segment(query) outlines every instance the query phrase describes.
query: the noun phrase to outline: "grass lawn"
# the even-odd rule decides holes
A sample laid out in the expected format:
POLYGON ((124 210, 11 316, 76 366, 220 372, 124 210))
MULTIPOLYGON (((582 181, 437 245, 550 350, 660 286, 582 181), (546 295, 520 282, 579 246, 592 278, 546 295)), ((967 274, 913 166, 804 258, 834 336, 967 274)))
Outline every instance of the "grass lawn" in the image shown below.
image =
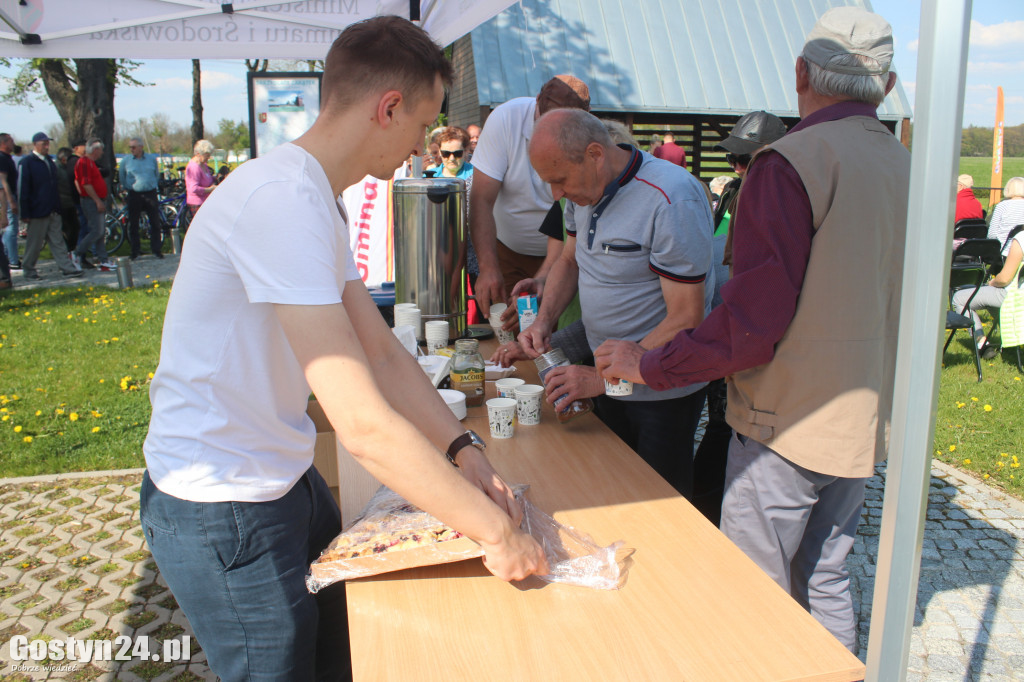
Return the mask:
POLYGON ((0 300, 0 477, 127 468, 143 466, 142 448, 150 413, 147 386, 159 358, 160 335, 169 291, 166 284, 155 283, 129 291, 83 286, 9 293, 0 300))
MULTIPOLYGON (((991 180, 992 159, 988 157, 960 157, 959 174, 969 174, 974 178, 975 186, 988 187, 991 180)), ((1013 177, 1024 177, 1024 158, 1020 157, 1010 158, 1004 158, 1001 185, 1005 187, 1007 181, 1013 177)), ((975 194, 979 199, 985 209, 989 211, 989 191, 976 190, 975 194)))

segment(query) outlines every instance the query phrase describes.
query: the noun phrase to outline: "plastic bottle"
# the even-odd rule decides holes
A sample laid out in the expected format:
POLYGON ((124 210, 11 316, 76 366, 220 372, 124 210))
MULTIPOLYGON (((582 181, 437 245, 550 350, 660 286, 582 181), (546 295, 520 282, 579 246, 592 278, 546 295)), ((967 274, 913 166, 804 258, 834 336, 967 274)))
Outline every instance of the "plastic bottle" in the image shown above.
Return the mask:
MULTIPOLYGON (((577 399, 565 406, 566 397, 564 396, 553 403, 559 423, 565 423, 578 416, 592 411, 594 407, 593 402, 590 398, 577 399)), ((542 355, 534 360, 541 382, 546 385, 545 377, 554 367, 567 366, 571 364, 561 349, 556 348, 542 355)))
POLYGON ((452 361, 452 367, 449 375, 452 389, 459 390, 465 394, 467 407, 479 406, 483 404, 484 396, 485 362, 479 351, 479 345, 477 339, 458 339, 455 343, 455 354, 452 361))

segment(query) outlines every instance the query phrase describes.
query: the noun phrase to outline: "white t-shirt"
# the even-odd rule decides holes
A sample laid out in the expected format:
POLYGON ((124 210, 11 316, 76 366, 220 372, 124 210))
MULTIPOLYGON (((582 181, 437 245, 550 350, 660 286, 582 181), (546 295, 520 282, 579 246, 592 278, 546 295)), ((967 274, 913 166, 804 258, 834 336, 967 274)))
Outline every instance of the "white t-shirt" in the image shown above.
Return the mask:
POLYGON ((282 497, 312 464, 316 428, 305 414, 310 388, 273 311, 272 303, 327 305, 341 302, 346 281, 360 279, 349 246, 347 218, 321 166, 308 152, 292 144, 285 144, 233 171, 205 202, 190 227, 170 297, 163 330, 160 362, 149 390, 153 411, 144 451, 152 482, 164 493, 192 501, 269 501, 282 497))
POLYGON ((541 180, 529 162, 528 147, 533 132, 536 99, 528 97, 514 98, 497 107, 488 117, 479 138, 472 162, 475 170, 503 183, 495 202, 494 213, 498 240, 517 253, 533 256, 546 256, 547 237, 538 231, 554 201, 550 186, 541 180))

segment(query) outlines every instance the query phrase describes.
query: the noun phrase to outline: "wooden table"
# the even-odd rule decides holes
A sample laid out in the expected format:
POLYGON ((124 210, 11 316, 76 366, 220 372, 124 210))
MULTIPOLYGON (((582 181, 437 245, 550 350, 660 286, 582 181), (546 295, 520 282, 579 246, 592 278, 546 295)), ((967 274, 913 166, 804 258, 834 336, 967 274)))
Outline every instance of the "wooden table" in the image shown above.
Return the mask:
MULTIPOLYGON (((479 560, 399 572, 348 582, 347 591, 354 678, 362 681, 571 680, 704 680, 720 682, 763 680, 860 680, 865 667, 592 414, 562 426, 547 404, 539 426, 517 426, 512 440, 489 439, 485 408, 471 408, 464 424, 488 438, 488 456, 509 482, 530 483, 529 500, 561 522, 576 527, 603 545, 619 540, 636 549, 626 585, 620 591, 603 591, 531 581, 529 585, 506 584, 490 575, 479 560)), ((519 363, 516 376, 537 383, 532 363, 519 363)), ((487 397, 494 397, 494 383, 488 383, 487 397)))

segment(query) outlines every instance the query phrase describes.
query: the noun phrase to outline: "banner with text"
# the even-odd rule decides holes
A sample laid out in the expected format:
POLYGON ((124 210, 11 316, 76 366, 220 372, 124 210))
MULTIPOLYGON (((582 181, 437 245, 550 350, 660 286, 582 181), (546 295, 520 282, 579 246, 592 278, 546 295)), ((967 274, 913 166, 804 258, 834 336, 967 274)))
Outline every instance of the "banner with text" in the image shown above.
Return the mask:
POLYGON ((391 198, 391 181, 384 181, 368 176, 360 182, 346 189, 341 196, 349 218, 350 246, 362 280, 368 287, 379 286, 381 282, 394 280, 393 266, 393 228, 391 198))

